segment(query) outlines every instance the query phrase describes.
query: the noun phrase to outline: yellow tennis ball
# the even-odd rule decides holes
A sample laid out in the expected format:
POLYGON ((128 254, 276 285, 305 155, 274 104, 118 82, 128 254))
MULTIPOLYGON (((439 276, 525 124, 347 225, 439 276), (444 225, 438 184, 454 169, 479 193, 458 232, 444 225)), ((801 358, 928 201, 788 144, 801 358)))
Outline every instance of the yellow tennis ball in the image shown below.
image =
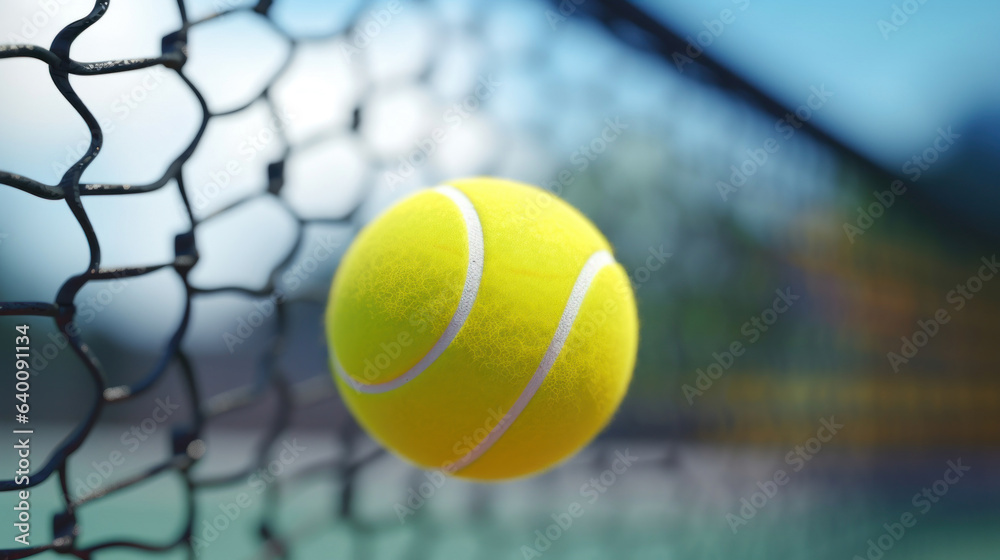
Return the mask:
POLYGON ((362 230, 343 258, 333 283, 325 319, 334 377, 348 408, 374 439, 419 466, 477 480, 507 479, 541 471, 579 451, 606 425, 626 393, 636 358, 638 325, 634 296, 626 272, 612 257, 610 244, 584 216, 561 200, 535 187, 493 178, 473 178, 419 192, 393 206, 362 230))

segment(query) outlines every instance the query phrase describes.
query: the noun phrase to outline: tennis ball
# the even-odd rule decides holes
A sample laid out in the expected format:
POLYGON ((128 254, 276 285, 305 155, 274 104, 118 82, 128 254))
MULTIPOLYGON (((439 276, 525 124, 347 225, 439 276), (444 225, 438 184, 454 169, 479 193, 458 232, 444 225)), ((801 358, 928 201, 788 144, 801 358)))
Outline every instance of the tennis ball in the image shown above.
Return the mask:
POLYGON ((333 282, 325 319, 334 378, 349 410, 374 439, 416 465, 476 480, 506 479, 539 472, 575 454, 606 425, 626 393, 636 358, 638 324, 634 296, 626 272, 612 257, 610 244, 584 216, 561 200, 540 189, 498 178, 474 178, 419 192, 393 206, 362 230, 345 254, 333 282))

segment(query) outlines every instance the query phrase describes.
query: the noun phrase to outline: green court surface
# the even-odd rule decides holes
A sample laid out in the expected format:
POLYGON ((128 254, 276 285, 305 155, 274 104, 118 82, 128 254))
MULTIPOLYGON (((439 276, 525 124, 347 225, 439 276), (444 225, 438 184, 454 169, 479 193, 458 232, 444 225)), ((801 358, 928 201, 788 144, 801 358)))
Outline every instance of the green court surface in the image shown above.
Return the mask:
MULTIPOLYGON (((270 463, 271 473, 257 472, 197 493, 194 535, 200 558, 260 558, 260 518, 270 514, 292 558, 452 559, 590 558, 664 559, 867 558, 870 539, 889 545, 884 557, 916 560, 950 558, 993 560, 1000 539, 994 529, 1000 518, 981 481, 996 459, 963 457, 972 469, 926 510, 911 498, 941 477, 951 457, 879 458, 851 456, 836 448, 819 452, 797 472, 782 448, 692 445, 663 446, 624 441, 602 441, 558 469, 540 477, 504 484, 476 484, 414 469, 386 453, 367 464, 355 478, 347 511, 342 509, 342 483, 326 466, 344 453, 321 433, 288 433, 281 441, 299 452, 270 463), (891 540, 884 525, 895 523, 909 511, 917 521, 891 540), (861 473, 896 472, 884 479, 860 480, 861 473), (766 484, 781 470, 786 476, 783 486, 766 484), (743 498, 760 506, 747 510, 743 498)), ((166 545, 183 532, 187 505, 183 477, 169 470, 125 490, 80 506, 81 546, 119 540, 166 545)), ((70 487, 102 479, 98 489, 133 475, 165 457, 165 434, 154 434, 133 452, 120 441, 124 428, 96 432, 70 464, 70 487), (105 461, 116 449, 124 458, 110 473, 105 461)), ((250 458, 257 436, 252 433, 228 429, 210 433, 207 454, 191 473, 194 480, 226 475, 250 458)), ((56 485, 51 480, 32 491, 33 542, 51 540, 51 514, 62 506, 56 485)), ((139 552, 120 548, 96 553, 95 559, 140 558, 139 552)), ((180 548, 157 555, 162 558, 187 558, 187 552, 180 548)), ((354 452, 366 456, 375 446, 366 440, 354 452)), ((8 495, 1 495, 0 509, 13 507, 8 495)), ((13 539, 10 526, 4 527, 5 540, 13 539)), ((38 451, 52 444, 40 438, 38 451)))

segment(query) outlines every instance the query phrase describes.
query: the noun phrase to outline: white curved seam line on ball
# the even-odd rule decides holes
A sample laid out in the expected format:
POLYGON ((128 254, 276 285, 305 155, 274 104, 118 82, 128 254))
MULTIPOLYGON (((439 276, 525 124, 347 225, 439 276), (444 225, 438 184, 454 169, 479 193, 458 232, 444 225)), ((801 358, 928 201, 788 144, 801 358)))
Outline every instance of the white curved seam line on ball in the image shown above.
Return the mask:
POLYGON ((365 384, 356 380, 345 371, 339 360, 335 360, 335 369, 340 377, 357 391, 364 393, 381 393, 393 390, 409 382, 433 364, 449 346, 462 328, 470 314, 476 299, 482 278, 484 263, 484 245, 482 228, 478 214, 473 204, 463 192, 449 185, 437 186, 432 190, 452 200, 459 209, 465 224, 469 252, 467 270, 465 281, 457 309, 446 328, 436 343, 420 361, 403 374, 389 381, 382 383, 365 384))
POLYGON ((467 454, 454 463, 451 467, 454 473, 475 461, 493 446, 519 416, 539 389, 556 361, 570 334, 573 325, 591 285, 597 275, 604 267, 614 264, 615 260, 609 252, 602 250, 591 255, 579 273, 552 339, 538 367, 520 396, 492 430, 467 454))

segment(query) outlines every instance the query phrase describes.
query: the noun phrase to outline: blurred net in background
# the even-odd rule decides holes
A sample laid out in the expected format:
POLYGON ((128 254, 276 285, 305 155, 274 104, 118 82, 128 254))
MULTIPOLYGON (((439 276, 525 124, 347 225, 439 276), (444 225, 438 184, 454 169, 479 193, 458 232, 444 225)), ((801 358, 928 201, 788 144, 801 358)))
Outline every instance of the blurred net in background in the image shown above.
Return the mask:
MULTIPOLYGON (((958 485, 921 532, 900 543, 910 558, 987 557, 996 484, 983 477, 996 463, 1000 385, 994 380, 997 291, 987 284, 961 311, 947 297, 993 253, 987 241, 939 221, 904 195, 859 236, 844 234, 877 192, 891 188, 884 176, 804 129, 783 127, 765 100, 728 89, 703 56, 679 74, 668 47, 631 4, 591 0, 576 10, 540 2, 437 1, 331 5, 321 2, 53 2, 5 4, 0 40, 0 131, 0 334, 27 323, 32 333, 33 548, 3 552, 10 559, 55 551, 84 558, 132 558, 145 551, 165 556, 317 558, 515 558, 528 546, 553 558, 847 557, 860 553, 956 455, 974 462, 977 481, 958 485), (628 399, 605 435, 582 455, 543 477, 501 485, 475 485, 416 470, 379 451, 354 425, 333 390, 322 337, 322 308, 337 261, 357 228, 400 196, 453 177, 494 174, 544 186, 582 209, 609 237, 637 290, 643 327, 639 363, 628 399), (725 517, 779 469, 792 470, 785 454, 813 436, 829 416, 846 426, 787 489, 737 531, 725 517), (941 307, 955 317, 897 372, 885 358, 941 307), (546 548, 540 535, 576 501, 585 514, 546 548), (778 290, 799 298, 767 329, 748 322, 771 309, 778 290), (781 146, 741 182, 733 174, 771 138, 781 146), (640 457, 623 474, 609 471, 621 454, 640 457), (735 342, 744 352, 726 357, 735 342)), ((10 512, 15 484, 3 479, 0 506, 10 512)), ((799 101, 822 111, 811 88, 799 101)))

